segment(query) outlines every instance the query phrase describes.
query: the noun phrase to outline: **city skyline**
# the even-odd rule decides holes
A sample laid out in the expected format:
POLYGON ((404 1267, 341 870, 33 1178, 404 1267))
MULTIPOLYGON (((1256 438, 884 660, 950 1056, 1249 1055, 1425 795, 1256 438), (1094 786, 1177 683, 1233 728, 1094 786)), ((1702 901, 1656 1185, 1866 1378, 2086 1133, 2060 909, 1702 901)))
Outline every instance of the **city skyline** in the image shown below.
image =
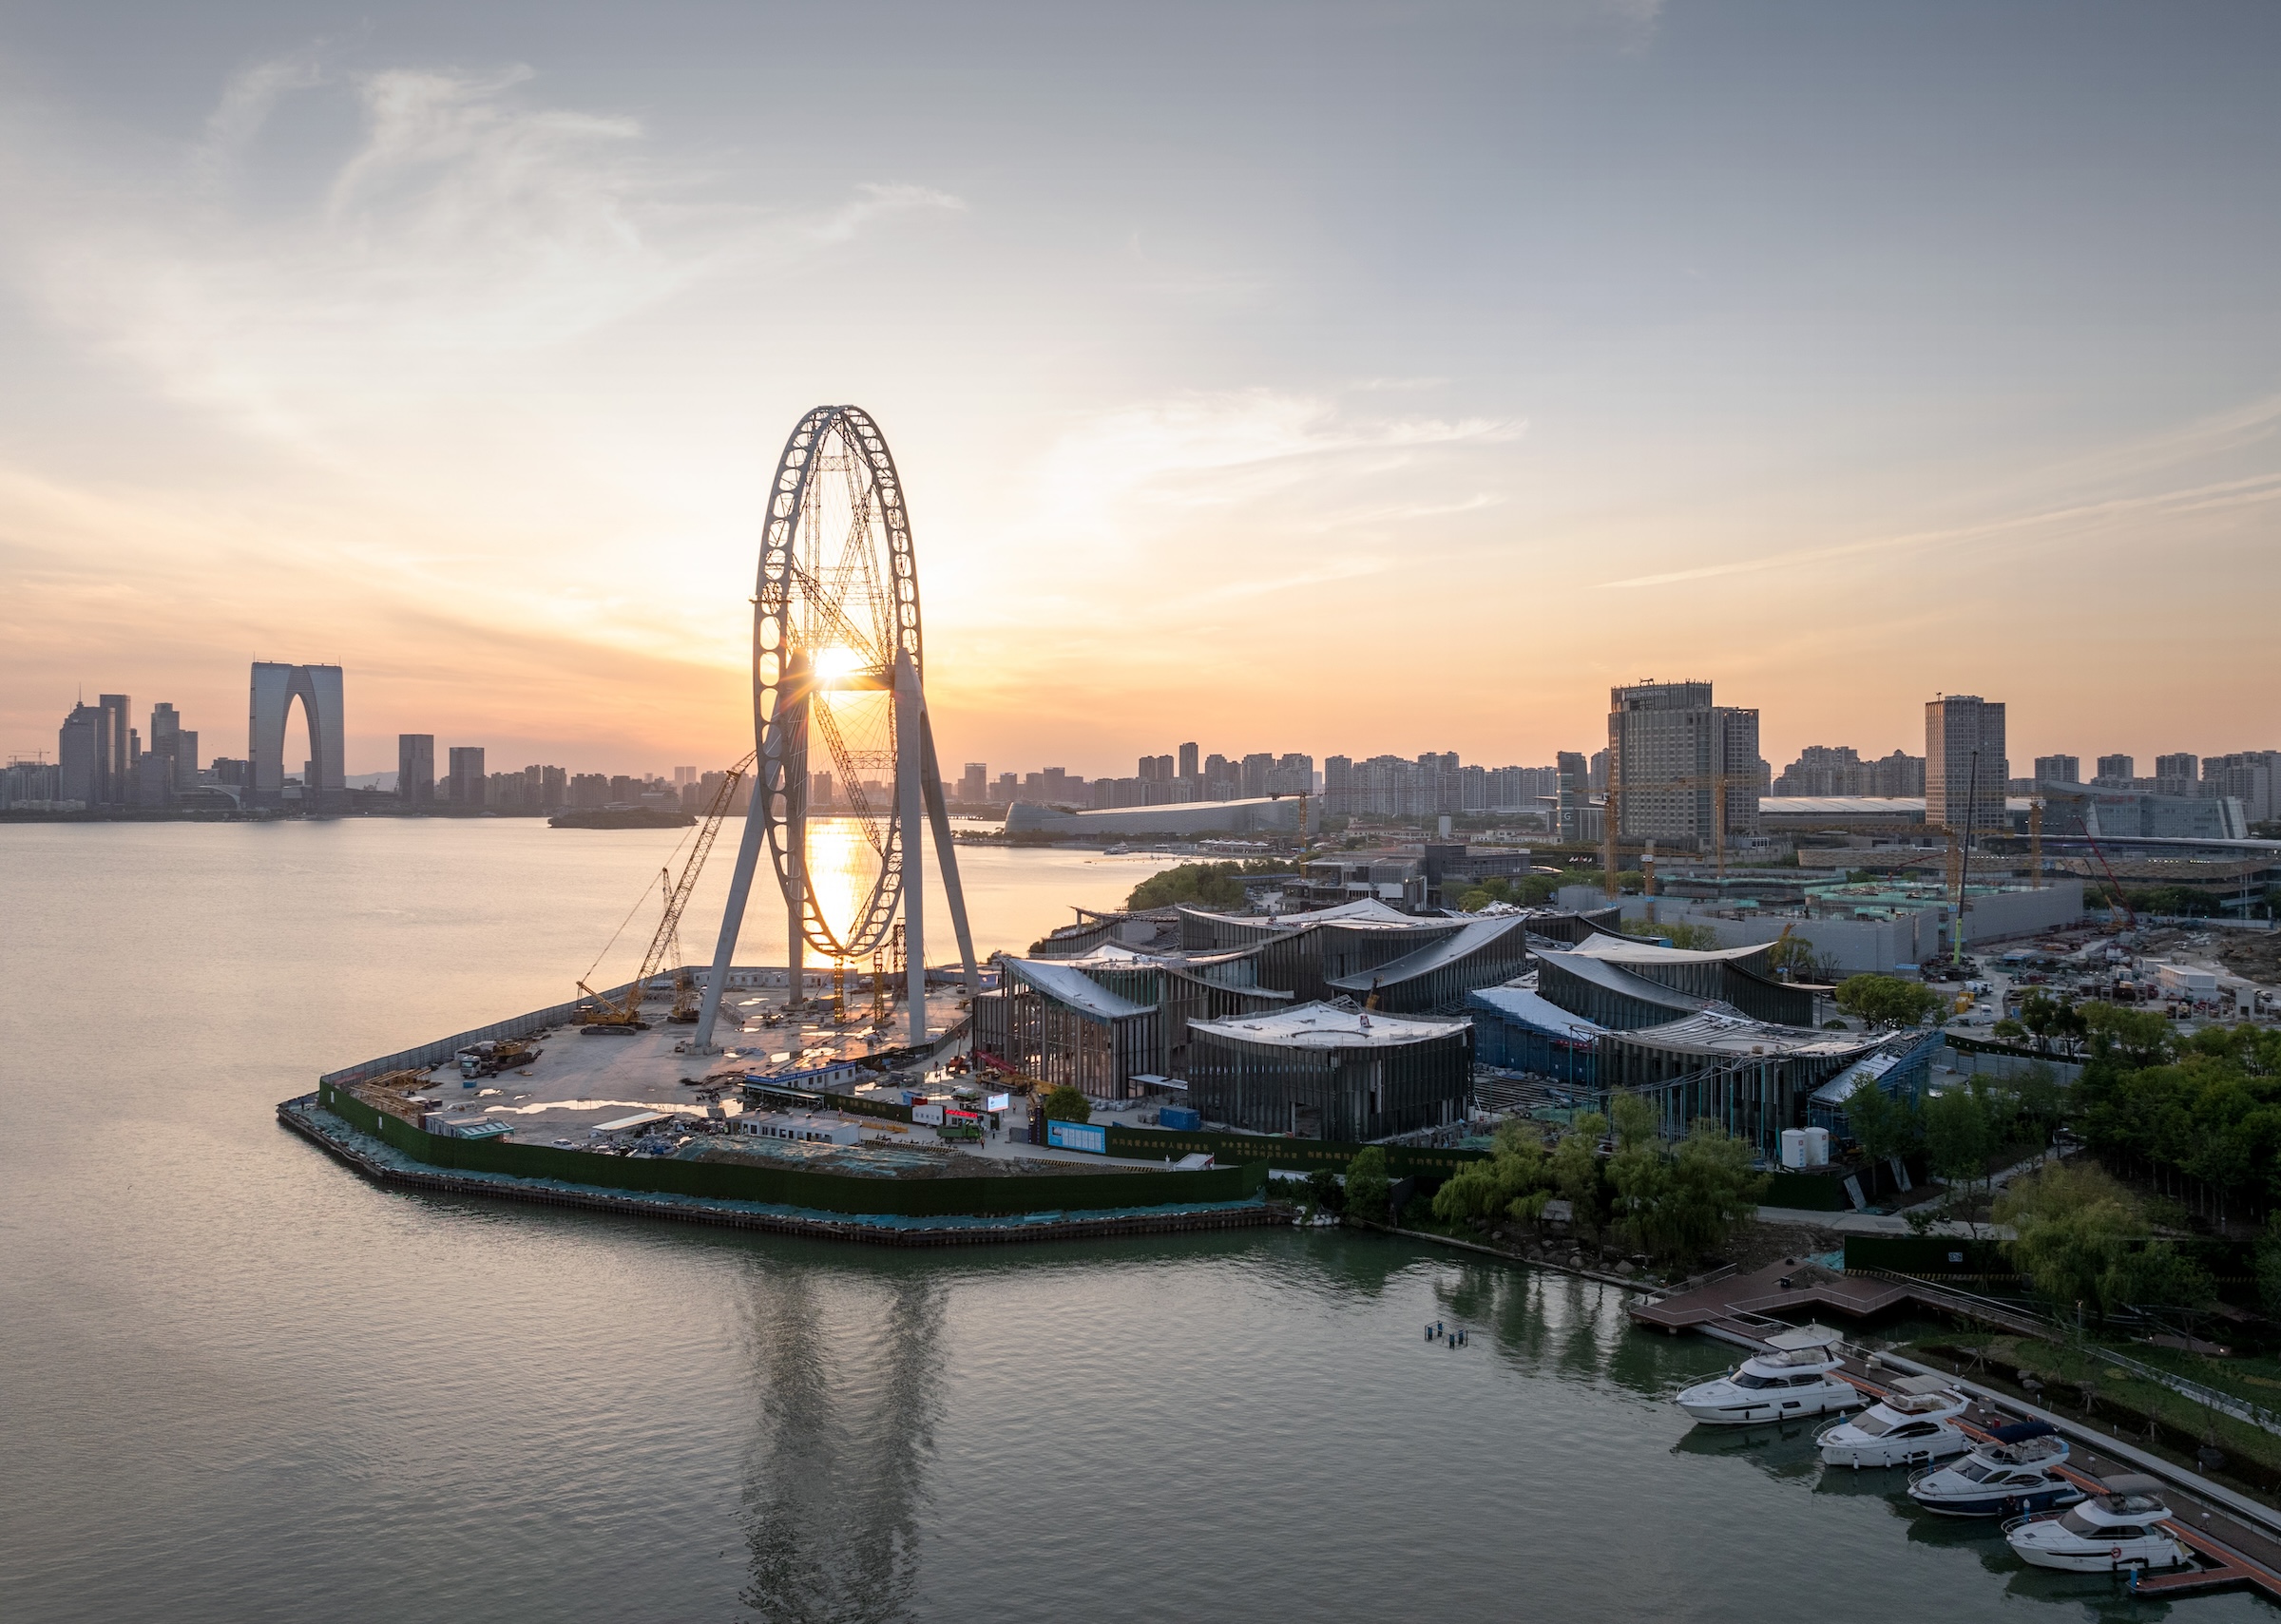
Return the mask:
POLYGON ((2222 753, 2266 742, 2249 702, 2281 688, 2270 607, 2281 595, 2281 290, 2273 283, 2281 122, 2266 79, 2281 18, 2220 6, 2068 19, 1936 7, 1792 21, 1747 5, 1562 4, 1352 15, 1287 53, 1273 13, 1213 14, 1228 51, 1199 59, 1181 10, 977 25, 886 8, 872 48, 897 86, 815 164, 777 162, 836 102, 834 24, 800 15, 593 17, 310 7, 293 18, 19 7, 0 29, 1 130, 43 162, 0 174, 0 328, 18 387, 1 406, 0 540, 16 588, 0 616, 0 746, 42 750, 73 684, 166 694, 220 729, 248 656, 357 671, 350 772, 386 771, 402 729, 578 766, 731 759, 743 749, 751 556, 781 425, 819 399, 859 401, 891 432, 913 497, 942 741, 949 755, 1107 770, 1151 747, 1165 718, 1240 707, 1263 743, 1541 762, 1586 741, 1607 687, 1689 670, 1764 716, 1771 759, 1816 743, 1917 750, 1916 709, 1942 690, 2008 695, 2015 755, 2222 753), (1434 673, 1341 683, 1327 721, 1324 652, 1427 641, 1434 673), (765 58, 782 92, 756 111, 743 74, 765 58))

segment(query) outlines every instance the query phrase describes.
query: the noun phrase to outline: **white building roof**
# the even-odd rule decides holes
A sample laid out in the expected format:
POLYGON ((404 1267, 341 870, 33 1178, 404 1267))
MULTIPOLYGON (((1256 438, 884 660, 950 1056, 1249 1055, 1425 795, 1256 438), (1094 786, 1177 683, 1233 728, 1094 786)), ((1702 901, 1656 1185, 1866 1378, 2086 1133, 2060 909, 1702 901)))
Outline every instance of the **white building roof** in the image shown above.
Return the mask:
POLYGON ((1113 993, 1064 961, 1010 958, 1001 961, 1006 972, 1063 1003, 1105 1021, 1147 1013, 1151 1006, 1135 1003, 1113 993))
POLYGON ((1664 946, 1652 940, 1594 933, 1570 948, 1568 953, 1621 965, 1658 963, 1707 963, 1743 959, 1767 954, 1772 945, 1767 943, 1706 950, 1684 949, 1664 946))
POLYGON ((1288 1009, 1214 1021, 1191 1021, 1190 1030, 1248 1041, 1304 1049, 1385 1048, 1401 1046, 1448 1036, 1467 1028, 1467 1021, 1428 1021, 1362 1012, 1315 1002, 1288 1009))

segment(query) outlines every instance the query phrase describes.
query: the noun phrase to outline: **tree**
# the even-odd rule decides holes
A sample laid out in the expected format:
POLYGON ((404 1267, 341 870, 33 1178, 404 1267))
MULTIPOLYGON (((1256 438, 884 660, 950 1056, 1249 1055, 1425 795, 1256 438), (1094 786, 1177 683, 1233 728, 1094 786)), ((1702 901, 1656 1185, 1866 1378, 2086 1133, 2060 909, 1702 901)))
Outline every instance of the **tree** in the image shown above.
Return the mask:
POLYGON ((1849 1129, 1866 1157, 1874 1162, 1907 1155, 1922 1141, 1924 1130, 1921 1115, 1912 1101, 1885 1092, 1874 1079, 1864 1079, 1847 1099, 1846 1108, 1849 1129))
POLYGON ((2013 1080, 2012 1092, 2019 1118, 2034 1130, 2039 1142, 2047 1144, 2065 1117, 2067 1094, 2053 1069, 2042 1061, 2036 1061, 2013 1080))
POLYGON ((1679 922, 1651 922, 1642 918, 1622 921, 1620 929, 1626 934, 1649 938, 1667 938, 1673 947, 1692 951, 1705 951, 1716 948, 1719 944, 1715 928, 1707 925, 1679 922))
POLYGON ((1346 1214, 1365 1222, 1383 1222, 1387 1220, 1391 1187, 1384 1149, 1369 1145, 1351 1160, 1346 1179, 1346 1214))
POLYGON ((2063 1314, 2080 1303, 2103 1314, 2126 1305, 2198 1308, 2213 1300, 2210 1277, 2170 1242, 2154 1238, 2140 1204, 2117 1181, 2097 1166, 2056 1163, 2013 1182, 1996 1203, 1995 1217, 2016 1228, 2017 1239, 2007 1245, 2015 1264, 2031 1279, 2037 1292, 2063 1314))
POLYGON ((1657 1257, 1683 1264, 1724 1246, 1735 1226, 1753 1213, 1767 1184, 1767 1176, 1753 1172, 1751 1148, 1713 1120, 1701 1119, 1675 1149, 1648 1139, 1622 1144, 1609 1164, 1609 1180, 1617 1194, 1615 1212, 1630 1243, 1657 1257))
POLYGON ((1898 1029, 1918 1025, 1944 1006, 1945 1001, 1939 993, 1922 984, 1878 973, 1862 973, 1848 978, 1835 989, 1838 1007, 1871 1025, 1898 1029))
POLYGON ((2173 1055, 2173 1035, 2170 1022, 2161 1015, 2096 1002, 2082 1005, 2079 1013, 2088 1033, 2092 1058, 2115 1060, 2127 1068, 2139 1069, 2159 1065, 2173 1055))
POLYGON ((1543 1139, 1531 1126, 1510 1118, 1500 1125, 1490 1157, 1466 1163, 1436 1192, 1432 1203, 1433 1216, 1446 1223, 1473 1221, 1487 1224, 1505 1218, 1534 1219, 1550 1194, 1546 1155, 1543 1139))
POLYGON ((1246 895, 1240 876, 1289 873, 1291 865, 1286 861, 1252 860, 1180 864, 1151 876, 1135 887, 1127 898, 1127 908, 1135 911, 1190 902, 1215 910, 1243 907, 1246 895))
POLYGON ((2082 1018, 2071 1003, 2036 988, 2023 999, 2017 1012, 2017 1022, 2047 1052, 2055 1042, 2065 1044, 2071 1051, 2074 1041, 2085 1031, 2082 1018))
POLYGON ((1610 1127, 1607 1118, 1595 1112, 1579 1112, 1550 1158, 1548 1170, 1552 1186, 1561 1197, 1571 1202, 1574 1223, 1581 1231, 1593 1232, 1600 1228, 1601 1174, 1598 1145, 1610 1127))
POLYGON ((1927 1153, 1933 1171, 1946 1180, 1968 1184, 1985 1175, 1992 1148, 1989 1118, 1982 1100, 1967 1089, 1953 1089, 1931 1097, 1923 1109, 1927 1153))
POLYGON ((1045 1095, 1041 1106, 1046 1119, 1076 1123, 1089 1122, 1091 1106, 1085 1097, 1077 1088, 1064 1084, 1055 1086, 1045 1095))
POLYGON ((1778 939, 1773 946, 1768 958, 1769 967, 1778 975, 1786 975, 1794 981, 1824 984, 1834 977, 1836 967, 1834 961, 1820 956, 1810 939, 1792 934, 1778 939))
POLYGON ((2257 1242, 2254 1254, 2254 1266, 2261 1305, 2268 1319, 2281 1320, 2281 1212, 2270 1215, 2264 1232, 2257 1242))

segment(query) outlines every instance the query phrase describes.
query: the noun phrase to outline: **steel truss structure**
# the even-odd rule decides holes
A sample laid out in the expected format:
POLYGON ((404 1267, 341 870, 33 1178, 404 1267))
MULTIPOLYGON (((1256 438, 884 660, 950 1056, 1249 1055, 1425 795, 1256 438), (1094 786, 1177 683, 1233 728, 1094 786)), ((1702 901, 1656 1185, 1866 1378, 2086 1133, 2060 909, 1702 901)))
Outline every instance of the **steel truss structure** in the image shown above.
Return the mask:
POLYGON ((797 996, 809 948, 838 965, 880 951, 902 916, 911 1042, 926 1039, 922 824, 930 827, 970 992, 977 986, 975 962, 925 695, 923 633, 915 556, 903 487, 885 437, 870 415, 852 405, 826 405, 804 413, 784 444, 772 487, 754 597, 753 667, 756 785, 692 1047, 709 1052, 722 989, 764 844, 788 912, 788 989, 797 996), (850 918, 834 918, 819 898, 809 841, 812 751, 819 742, 877 867, 850 918), (892 783, 885 807, 873 805, 865 770, 889 772, 892 783))

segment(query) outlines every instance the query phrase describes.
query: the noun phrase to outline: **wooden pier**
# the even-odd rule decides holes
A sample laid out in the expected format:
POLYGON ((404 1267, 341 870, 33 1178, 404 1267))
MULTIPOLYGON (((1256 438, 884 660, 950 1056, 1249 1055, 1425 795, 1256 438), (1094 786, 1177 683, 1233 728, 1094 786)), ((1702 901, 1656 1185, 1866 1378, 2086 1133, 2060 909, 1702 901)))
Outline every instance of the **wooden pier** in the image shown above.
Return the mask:
POLYGON ((1998 1325, 2021 1334, 2040 1335, 2044 1328, 2031 1318, 1907 1277, 1856 1271, 1839 1274, 1801 1258, 1779 1263, 1747 1273, 1719 1273, 1650 1303, 1634 1303, 1628 1310, 1637 1322, 1672 1332, 1697 1330, 1755 1347, 1761 1339, 1763 1318, 1826 1310, 1855 1320, 1911 1307, 1998 1325))

